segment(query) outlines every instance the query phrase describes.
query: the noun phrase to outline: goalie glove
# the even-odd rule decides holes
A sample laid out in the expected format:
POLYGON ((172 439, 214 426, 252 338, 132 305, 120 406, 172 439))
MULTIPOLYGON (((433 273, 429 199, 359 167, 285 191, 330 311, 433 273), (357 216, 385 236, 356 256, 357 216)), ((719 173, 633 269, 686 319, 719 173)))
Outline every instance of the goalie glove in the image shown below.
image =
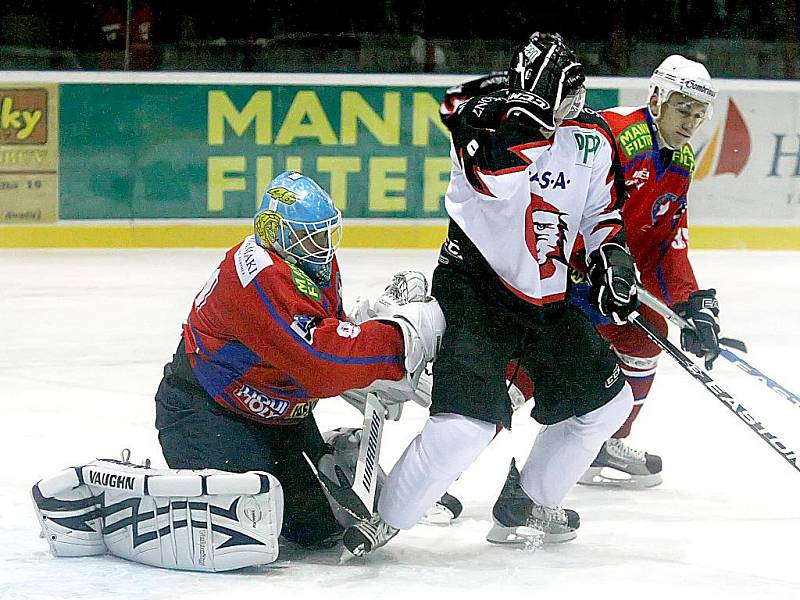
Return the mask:
POLYGON ((365 388, 345 391, 340 395, 343 399, 363 413, 365 408, 366 398, 369 393, 375 394, 385 410, 386 419, 394 421, 399 420, 402 414, 403 402, 412 401, 424 408, 428 408, 431 403, 432 379, 428 371, 423 371, 415 387, 407 376, 399 381, 383 380, 377 380, 365 388))
POLYGON ((715 289, 694 291, 690 294, 688 300, 675 306, 675 313, 694 324, 694 328, 687 328, 681 329, 681 347, 686 351, 705 359, 705 368, 711 370, 714 360, 720 355, 719 338, 720 327, 718 319, 719 307, 715 289))
POLYGON ((385 289, 382 295, 376 300, 374 304, 370 302, 369 298, 361 296, 357 297, 347 314, 347 320, 355 324, 360 324, 377 316, 379 311, 383 313, 389 310, 388 306, 406 304, 410 302, 422 302, 427 299, 428 283, 424 274, 418 271, 404 270, 396 273, 393 277, 391 282, 385 289))
POLYGON ((590 300, 593 305, 602 315, 612 318, 616 324, 621 325, 626 323, 626 318, 638 307, 637 284, 636 270, 633 259, 627 249, 617 243, 607 243, 602 245, 589 256, 588 269, 588 278, 591 286, 590 300))

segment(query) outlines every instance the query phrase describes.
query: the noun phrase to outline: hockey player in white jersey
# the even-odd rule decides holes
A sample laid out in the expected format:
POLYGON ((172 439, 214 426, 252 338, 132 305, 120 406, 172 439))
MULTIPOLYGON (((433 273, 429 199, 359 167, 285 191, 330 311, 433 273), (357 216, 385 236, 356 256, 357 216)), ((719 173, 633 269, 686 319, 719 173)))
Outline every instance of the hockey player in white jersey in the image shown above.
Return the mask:
POLYGON ((503 489, 493 509, 494 526, 487 539, 495 543, 536 543, 574 539, 579 523, 578 514, 560 507, 568 491, 588 467, 602 444, 630 414, 633 398, 610 349, 586 318, 567 302, 568 265, 578 233, 584 237, 594 301, 599 310, 620 323, 637 307, 635 269, 625 242, 612 163, 617 159, 609 128, 597 113, 584 108, 583 68, 558 35, 536 33, 514 52, 509 71, 509 88, 469 100, 458 108, 452 126, 452 176, 444 201, 451 222, 433 279, 433 289, 448 323, 434 370, 431 415, 420 434, 412 441, 390 473, 373 518, 346 530, 343 542, 352 555, 364 555, 389 541, 401 529, 410 528, 489 444, 499 427, 511 427, 511 408, 506 386, 506 365, 514 358, 534 377, 538 389, 532 417, 544 424, 522 469, 503 489))

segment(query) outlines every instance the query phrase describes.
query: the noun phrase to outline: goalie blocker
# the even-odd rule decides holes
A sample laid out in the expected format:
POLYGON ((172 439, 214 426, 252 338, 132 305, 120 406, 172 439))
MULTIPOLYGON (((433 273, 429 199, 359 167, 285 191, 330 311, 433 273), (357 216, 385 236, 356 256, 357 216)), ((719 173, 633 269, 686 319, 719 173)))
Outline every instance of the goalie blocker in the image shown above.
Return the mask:
POLYGON ((267 564, 276 560, 283 513, 283 494, 281 485, 275 477, 264 472, 231 473, 210 469, 193 471, 187 470, 153 469, 120 461, 100 459, 86 465, 66 469, 35 484, 31 492, 36 514, 53 555, 61 557, 88 556, 110 553, 123 559, 158 567, 185 570, 215 572, 267 564))

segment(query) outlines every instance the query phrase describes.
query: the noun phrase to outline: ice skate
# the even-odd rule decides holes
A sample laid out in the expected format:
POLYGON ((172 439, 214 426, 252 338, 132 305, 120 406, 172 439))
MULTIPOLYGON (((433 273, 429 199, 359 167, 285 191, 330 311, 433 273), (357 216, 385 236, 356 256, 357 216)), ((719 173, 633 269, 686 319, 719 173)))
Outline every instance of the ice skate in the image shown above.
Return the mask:
POLYGON ((570 541, 576 537, 580 522, 578 513, 572 510, 559 507, 548 507, 540 505, 531 500, 520 486, 520 475, 513 459, 506 482, 493 508, 494 524, 486 538, 490 543, 516 545, 534 548, 544 544, 570 541))
POLYGON ((613 438, 604 443, 597 456, 588 469, 578 482, 579 484, 634 489, 642 489, 656 486, 662 483, 662 461, 660 456, 633 449, 625 443, 625 439, 617 439, 613 438))
POLYGON ((361 557, 384 545, 400 531, 384 522, 376 512, 368 519, 347 528, 344 533, 342 540, 346 551, 342 557, 344 561, 352 556, 361 557))
POLYGON ((462 503, 454 496, 446 492, 420 520, 420 523, 429 525, 444 526, 450 525, 454 520, 458 518, 463 509, 462 503))

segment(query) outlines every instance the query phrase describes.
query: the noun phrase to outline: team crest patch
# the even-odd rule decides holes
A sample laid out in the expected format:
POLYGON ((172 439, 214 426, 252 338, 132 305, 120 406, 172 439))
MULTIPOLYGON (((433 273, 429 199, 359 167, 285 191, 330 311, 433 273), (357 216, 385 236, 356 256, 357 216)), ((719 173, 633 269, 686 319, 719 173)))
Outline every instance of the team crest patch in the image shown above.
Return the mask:
POLYGON ((272 243, 276 242, 278 235, 278 231, 282 217, 277 212, 268 210, 257 215, 254 226, 256 234, 262 239, 272 243))
POLYGON ((306 315, 295 315, 292 323, 290 327, 296 333, 305 341, 310 345, 313 345, 313 339, 315 330, 316 328, 317 318, 306 315))
POLYGON ((291 271, 293 282, 297 291, 317 301, 321 301, 322 295, 318 287, 300 268, 293 264, 287 263, 291 271))
POLYGON ((618 146, 629 160, 638 154, 648 151, 652 148, 653 142, 651 132, 646 122, 640 122, 629 126, 622 131, 618 137, 618 146))
POLYGON ((298 199, 297 195, 293 192, 283 187, 270 188, 267 192, 273 199, 285 204, 290 205, 294 204, 298 199))

